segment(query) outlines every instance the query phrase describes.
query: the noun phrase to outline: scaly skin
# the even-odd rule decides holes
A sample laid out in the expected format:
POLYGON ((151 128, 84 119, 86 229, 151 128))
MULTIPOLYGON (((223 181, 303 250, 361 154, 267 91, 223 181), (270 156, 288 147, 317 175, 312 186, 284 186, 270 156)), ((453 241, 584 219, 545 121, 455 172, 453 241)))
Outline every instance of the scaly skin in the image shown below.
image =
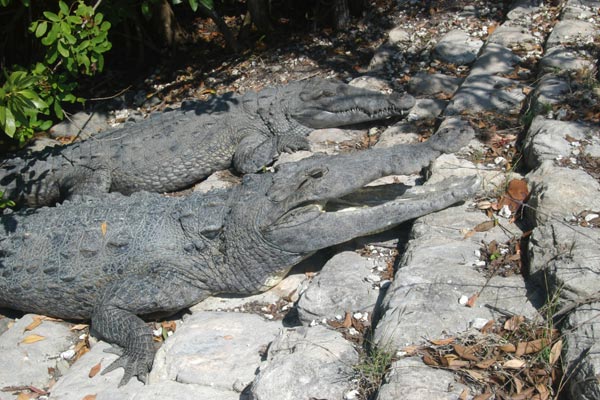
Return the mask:
POLYGON ((99 194, 113 191, 129 194, 142 190, 157 192, 169 192, 184 189, 198 182, 217 170, 233 167, 243 173, 255 172, 272 162, 280 152, 308 149, 307 135, 314 129, 369 122, 405 114, 415 103, 410 95, 387 95, 350 86, 339 82, 320 79, 313 79, 239 96, 229 94, 204 102, 185 102, 180 109, 157 114, 148 119, 97 135, 85 141, 7 160, 0 162, 0 191, 20 205, 34 206, 52 205, 76 194, 99 194))
POLYGON ((298 162, 281 165, 272 173, 246 175, 240 185, 229 191, 219 191, 174 198, 140 191, 127 198, 115 193, 97 199, 83 198, 54 207, 16 212, 1 216, 0 245, 0 306, 69 319, 90 319, 94 334, 119 347, 121 356, 107 371, 120 367, 126 369, 121 385, 135 375, 144 382, 152 364, 154 353, 151 335, 140 316, 177 311, 216 293, 250 294, 268 289, 284 277, 291 267, 318 250, 360 236, 390 228, 403 222, 449 206, 472 196, 479 186, 477 179, 449 180, 440 185, 417 189, 375 205, 344 212, 326 212, 316 206, 357 191, 373 180, 385 175, 414 173, 419 171, 444 152, 455 151, 466 144, 472 133, 468 130, 442 130, 427 142, 332 156, 314 156, 298 162))

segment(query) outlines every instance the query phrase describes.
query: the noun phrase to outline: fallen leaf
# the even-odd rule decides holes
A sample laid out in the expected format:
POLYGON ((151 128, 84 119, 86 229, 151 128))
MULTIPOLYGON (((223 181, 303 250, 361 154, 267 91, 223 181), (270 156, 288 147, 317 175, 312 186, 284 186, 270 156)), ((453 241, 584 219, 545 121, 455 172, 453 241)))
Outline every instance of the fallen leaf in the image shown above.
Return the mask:
POLYGON ((473 397, 473 400, 488 400, 492 397, 492 393, 487 392, 473 397))
POLYGON ((474 307, 475 304, 479 296, 480 295, 476 293, 470 297, 469 298, 466 304, 466 306, 471 308, 474 307))
POLYGON ((528 388, 524 390, 520 393, 516 395, 511 396, 510 400, 529 400, 532 398, 531 396, 535 390, 535 388, 533 387, 528 387, 528 388))
POLYGON ((493 320, 489 320, 480 330, 481 333, 483 334, 487 334, 493 332, 493 329, 495 324, 495 320, 491 319, 493 320))
POLYGON ((523 385, 524 387, 523 381, 515 377, 513 377, 513 381, 517 394, 521 393, 522 389, 523 391, 523 385))
POLYGON ((528 190, 526 181, 523 179, 514 179, 509 182, 507 190, 505 195, 499 200, 498 205, 501 208, 506 205, 513 213, 517 211, 526 200, 529 195, 529 190, 528 190))
POLYGON ((533 90, 532 88, 528 86, 524 86, 522 89, 522 93, 525 95, 529 95, 533 90))
POLYGON ((107 232, 107 224, 106 222, 102 222, 100 226, 101 226, 101 231, 103 236, 105 236, 107 232))
POLYGON ((514 315, 516 316, 513 316, 507 320, 506 321, 504 325, 504 329, 508 331, 514 331, 518 329, 519 327, 525 320, 524 316, 518 315, 514 315))
POLYGON ((491 221, 486 221, 479 224, 472 229, 476 232, 483 232, 488 231, 495 227, 497 225, 497 221, 495 220, 489 220, 491 221))
POLYGON ((516 356, 520 356, 524 354, 529 354, 536 353, 540 351, 546 347, 549 343, 549 339, 536 339, 536 340, 525 342, 519 342, 517 345, 516 356))
POLYGON ((513 353, 516 351, 516 347, 515 345, 511 343, 507 343, 498 347, 501 351, 508 353, 513 353))
POLYGON ((478 368, 482 369, 486 369, 490 367, 496 363, 496 360, 494 359, 488 359, 476 363, 475 366, 478 368))
POLYGON ((77 325, 73 325, 70 329, 72 331, 78 331, 86 329, 89 325, 87 324, 75 324, 77 325))
POLYGON ((30 344, 43 340, 45 340, 45 337, 36 334, 32 334, 24 338, 21 342, 23 344, 30 344))
POLYGON ((424 354, 423 357, 423 361, 426 365, 431 366, 439 366, 439 363, 428 354, 424 354))
POLYGON ((467 400, 469 395, 469 391, 467 387, 466 389, 465 387, 459 396, 458 400, 467 400))
POLYGON ((498 25, 496 24, 492 24, 487 27, 487 31, 488 35, 490 35, 497 29, 498 25))
POLYGON ((559 339, 552 347, 550 352, 549 359, 549 364, 552 366, 558 361, 561 355, 563 344, 562 339, 559 339))
POLYGON ((15 400, 27 400, 31 399, 30 395, 26 393, 22 392, 17 396, 17 399, 15 400))
POLYGON ((455 344, 453 347, 454 351, 462 358, 466 360, 475 361, 479 361, 480 359, 476 354, 480 347, 476 346, 466 346, 455 344))
POLYGON ((24 331, 30 331, 34 329, 39 326, 42 322, 43 318, 42 316, 33 316, 32 318, 32 322, 24 328, 24 331))
POLYGON ((478 381, 483 381, 485 380, 485 376, 479 372, 472 370, 466 370, 467 373, 474 379, 478 381))
POLYGON ((510 369, 520 369, 525 367, 527 363, 523 360, 519 359, 512 359, 504 362, 502 366, 505 368, 510 369))
POLYGON ((98 395, 95 394, 90 394, 92 395, 87 395, 82 398, 82 400, 96 400, 96 396, 98 395))
POLYGON ((449 337, 451 338, 441 339, 436 339, 430 340, 431 343, 435 345, 441 346, 449 344, 455 341, 455 337, 449 337))
POLYGON ((223 339, 228 340, 233 340, 234 338, 234 336, 232 335, 227 335, 223 336, 223 339))
POLYGON ((97 375, 101 368, 101 363, 99 362, 90 369, 89 374, 88 373, 89 378, 93 378, 96 374, 97 375))

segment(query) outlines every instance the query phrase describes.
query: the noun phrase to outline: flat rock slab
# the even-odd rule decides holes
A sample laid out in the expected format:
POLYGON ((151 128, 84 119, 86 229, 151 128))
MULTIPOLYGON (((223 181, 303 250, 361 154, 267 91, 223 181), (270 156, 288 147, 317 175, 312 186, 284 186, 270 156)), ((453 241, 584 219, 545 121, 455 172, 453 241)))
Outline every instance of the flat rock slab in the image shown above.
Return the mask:
POLYGON ((546 50, 559 45, 574 46, 580 46, 586 43, 591 43, 594 37, 598 32, 598 27, 590 22, 572 19, 560 21, 555 25, 546 42, 546 50))
POLYGON ((553 72, 558 70, 563 71, 581 71, 579 72, 592 71, 595 69, 595 60, 588 52, 583 51, 561 46, 555 46, 548 50, 544 56, 540 61, 540 70, 548 72, 553 72))
POLYGON ((600 183, 582 170, 559 167, 551 159, 543 162, 535 171, 526 176, 530 187, 530 199, 528 203, 527 212, 532 224, 539 226, 552 221, 564 221, 565 217, 569 219, 585 210, 600 210, 599 199, 600 183))
POLYGON ((107 113, 97 112, 85 112, 81 111, 74 114, 67 120, 62 121, 54 126, 49 130, 50 136, 54 138, 63 137, 85 139, 89 138, 95 134, 110 128, 108 124, 108 117, 107 113))
MULTIPOLYGON (((33 314, 27 314, 14 323, 14 325, 0 336, 0 351, 2 362, 0 370, 0 388, 11 386, 26 386, 31 385, 38 388, 46 388, 52 378, 49 374, 49 369, 62 370, 68 369, 68 363, 60 357, 61 353, 69 349, 71 345, 75 343, 79 334, 70 330, 70 324, 62 322, 44 321, 38 326, 26 332, 25 328, 33 322, 33 314), (41 339, 37 341, 28 343, 26 339, 37 334, 41 339)), ((1 399, 11 399, 17 397, 3 391, 1 399)))
POLYGON ((354 252, 347 251, 336 255, 326 263, 322 270, 310 283, 302 295, 297 305, 299 317, 303 323, 309 324, 313 321, 320 321, 324 319, 332 319, 339 315, 344 316, 346 312, 372 312, 375 306, 380 293, 376 282, 379 282, 379 277, 373 272, 378 266, 377 260, 365 258, 354 252))
POLYGON ((261 353, 275 336, 282 326, 279 322, 268 321, 258 315, 239 313, 211 312, 204 312, 194 314, 185 319, 181 327, 163 345, 157 353, 150 377, 151 383, 168 380, 199 385, 226 391, 234 390, 240 392, 252 382, 261 360, 261 353))
POLYGON ((423 72, 419 72, 411 77, 408 86, 408 92, 416 96, 430 96, 438 94, 443 94, 451 96, 458 88, 464 79, 442 74, 438 73, 430 74, 423 72))
POLYGON ((526 97, 524 93, 522 84, 510 79, 491 75, 476 75, 468 77, 450 102, 445 111, 446 115, 457 115, 463 113, 475 114, 479 112, 492 111, 513 114, 518 114, 526 97))
POLYGON ((111 346, 104 342, 99 342, 92 347, 91 351, 81 357, 65 376, 61 377, 51 390, 49 400, 81 400, 86 396, 94 396, 95 400, 135 400, 158 399, 209 400, 217 399, 221 400, 240 400, 240 394, 233 391, 226 391, 205 386, 190 384, 183 384, 169 380, 151 383, 145 385, 134 378, 127 384, 121 388, 117 387, 122 375, 122 370, 116 370, 105 375, 97 374, 90 377, 90 373, 99 362, 103 369, 116 359, 115 355, 103 352, 111 346))
MULTIPOLYGON (((418 343, 429 338, 435 339, 447 334, 459 333, 468 330, 475 318, 496 319, 500 316, 483 306, 486 304, 521 315, 532 317, 536 315, 522 276, 494 277, 486 284, 487 279, 484 274, 477 271, 474 264, 478 259, 476 255, 483 241, 487 243, 494 239, 503 244, 511 237, 498 226, 486 232, 477 233, 466 239, 464 233, 488 219, 483 213, 471 212, 464 205, 454 207, 420 218, 415 222, 412 233, 394 280, 388 289, 382 305, 383 315, 375 330, 375 340, 379 346, 399 348, 418 343), (483 289, 476 306, 471 308, 458 304, 461 296, 469 297, 483 289)), ((513 235, 518 237, 521 233, 514 226, 506 224, 506 228, 515 230, 513 235)))
POLYGON ((394 362, 391 367, 389 372, 386 376, 386 380, 379 390, 376 400, 443 400, 458 399, 465 386, 457 382, 456 375, 451 372, 440 369, 435 369, 428 366, 419 358, 413 357, 407 357, 394 362))
POLYGON ((496 29, 489 37, 487 43, 495 43, 507 48, 513 48, 514 46, 518 46, 522 47, 528 44, 534 44, 539 43, 540 40, 531 34, 529 30, 524 26, 518 25, 512 25, 505 23, 496 29))
POLYGON ((470 64, 475 61, 478 53, 483 44, 481 40, 471 38, 469 34, 460 30, 452 30, 443 36, 434 48, 434 55, 439 61, 457 65, 463 65, 470 64))
POLYGON ((333 399, 342 399, 347 392, 352 389, 350 381, 353 375, 353 367, 358 361, 358 354, 352 345, 342 337, 341 333, 333 331, 322 326, 292 328, 283 330, 270 346, 267 360, 261 367, 251 389, 252 399, 259 400, 333 399))

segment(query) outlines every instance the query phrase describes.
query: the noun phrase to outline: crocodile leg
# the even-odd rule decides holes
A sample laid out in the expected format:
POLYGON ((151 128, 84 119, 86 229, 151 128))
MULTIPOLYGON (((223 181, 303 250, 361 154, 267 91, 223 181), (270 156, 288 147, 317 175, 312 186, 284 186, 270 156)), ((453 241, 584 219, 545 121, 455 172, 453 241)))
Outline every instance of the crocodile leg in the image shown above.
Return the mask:
POLYGON ((277 148, 277 137, 266 137, 261 134, 250 134, 243 138, 237 146, 233 159, 233 165, 236 170, 242 173, 254 173, 273 162, 278 153, 277 148))
POLYGON ((206 289, 201 287, 200 279, 207 280, 205 276, 193 276, 191 267, 186 271, 169 263, 154 262, 142 272, 126 276, 109 286, 96 306, 92 315, 92 331, 95 335, 120 348, 118 353, 120 357, 103 371, 103 374, 123 366, 125 372, 119 386, 125 385, 133 376, 137 376, 140 381, 145 382, 153 363, 155 352, 151 331, 144 321, 136 315, 159 313, 172 313, 199 302, 210 294, 206 289))

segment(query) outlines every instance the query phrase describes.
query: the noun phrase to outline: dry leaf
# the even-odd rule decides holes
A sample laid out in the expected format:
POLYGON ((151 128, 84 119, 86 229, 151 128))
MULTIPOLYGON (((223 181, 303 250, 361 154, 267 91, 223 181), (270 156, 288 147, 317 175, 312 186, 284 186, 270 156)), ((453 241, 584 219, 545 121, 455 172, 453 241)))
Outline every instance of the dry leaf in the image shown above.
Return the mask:
POLYGON ((86 329, 89 325, 87 324, 75 324, 77 325, 73 325, 70 329, 72 331, 78 331, 86 329))
POLYGON ((538 339, 533 341, 525 342, 519 342, 517 345, 516 356, 520 356, 524 354, 529 354, 536 353, 540 351, 549 344, 549 339, 538 339))
POLYGON ((105 236, 107 231, 107 224, 106 222, 102 222, 100 226, 101 226, 101 231, 103 236, 105 236))
POLYGON ((532 88, 528 86, 524 86, 522 89, 522 93, 526 95, 529 95, 533 90, 532 88))
POLYGON ((549 364, 552 366, 558 361, 561 355, 561 353, 563 345, 562 339, 559 339, 552 347, 550 352, 549 359, 549 364))
POLYGON ((506 321, 504 325, 504 329, 508 331, 514 331, 518 329, 519 327, 525 320, 524 316, 519 315, 515 315, 510 318, 506 321))
POLYGON ((479 372, 472 370, 466 370, 467 373, 474 379, 478 381, 483 381, 485 380, 485 376, 479 372))
POLYGON ((474 307, 475 304, 479 296, 478 292, 470 297, 465 305, 468 307, 474 307))
POLYGON ((93 378, 96 374, 97 375, 101 368, 101 363, 99 362, 90 369, 89 374, 88 373, 89 378, 93 378))
POLYGON ((487 334, 493 332, 493 329, 495 324, 495 320, 491 319, 493 320, 489 320, 480 330, 481 333, 483 334, 487 334))
POLYGON ((513 377, 513 380, 517 394, 521 393, 521 392, 523 389, 524 384, 523 383, 521 380, 515 377, 513 377))
POLYGON ((22 392, 17 396, 17 399, 15 400, 27 400, 31 399, 30 395, 26 393, 22 392))
POLYGON ((494 359, 488 359, 476 363, 475 366, 478 368, 482 369, 486 369, 490 367, 496 363, 496 360, 494 359))
POLYGON ((428 340, 433 344, 439 346, 441 346, 449 344, 455 341, 455 337, 452 337, 444 339, 440 339, 428 340))
POLYGON ((512 360, 508 360, 503 363, 503 367, 509 369, 520 369, 525 367, 527 363, 523 360, 519 359, 510 359, 512 360))
POLYGON ((483 232, 488 231, 496 226, 497 222, 494 220, 489 220, 491 221, 486 221, 479 224, 472 229, 476 232, 483 232))
POLYGON ((466 360, 475 361, 479 361, 480 359, 476 354, 480 347, 476 346, 466 346, 455 344, 453 347, 454 351, 462 358, 466 360))
POLYGON ((473 397, 473 400, 490 400, 488 399, 492 398, 492 393, 487 392, 473 397))
POLYGON ((467 387, 466 389, 465 387, 459 396, 458 400, 467 400, 469 395, 469 391, 467 387))
POLYGON ((501 209, 506 204, 513 213, 517 211, 520 207, 523 202, 525 202, 529 194, 526 181, 523 179, 514 179, 509 182, 506 194, 502 197, 498 203, 498 205, 501 209))
POLYGON ((234 338, 234 336, 232 335, 227 335, 223 336, 223 339, 228 340, 233 340, 234 338))
POLYGON ((512 343, 508 343, 497 347, 502 351, 508 353, 513 353, 516 351, 516 347, 512 343))
POLYGON ((535 389, 534 387, 528 387, 528 388, 524 390, 520 393, 511 397, 511 400, 530 400, 533 393, 535 389))
POLYGON ((42 322, 43 318, 42 316, 33 316, 32 318, 32 322, 24 328, 24 331, 30 331, 34 329, 39 326, 42 322))
POLYGON ((435 360, 428 354, 424 354, 423 357, 423 361, 426 365, 431 366, 439 366, 439 363, 435 360))
POLYGON ((92 395, 87 395, 82 398, 82 400, 96 400, 96 396, 98 395, 95 394, 90 394, 92 395))
POLYGON ((24 338, 21 342, 23 344, 30 344, 43 340, 45 340, 45 337, 36 334, 32 334, 24 338))

